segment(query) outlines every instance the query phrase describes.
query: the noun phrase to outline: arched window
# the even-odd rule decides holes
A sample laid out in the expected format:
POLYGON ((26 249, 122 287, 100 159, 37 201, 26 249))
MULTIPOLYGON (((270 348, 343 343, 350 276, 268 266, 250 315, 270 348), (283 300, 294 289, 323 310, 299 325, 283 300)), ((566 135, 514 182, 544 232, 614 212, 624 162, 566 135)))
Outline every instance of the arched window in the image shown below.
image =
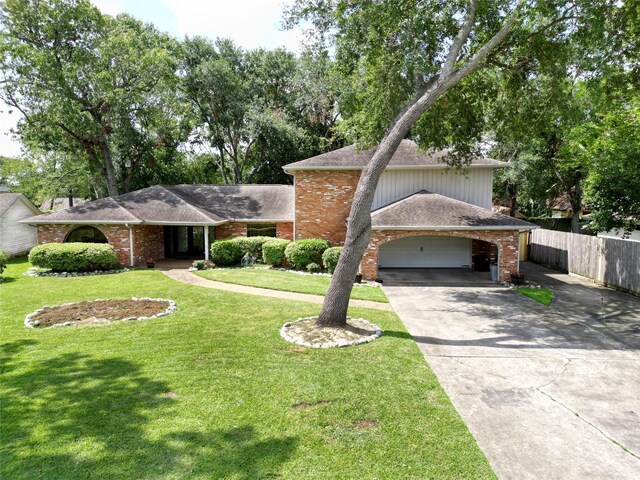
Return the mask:
POLYGON ((108 243, 107 239, 103 233, 98 229, 94 227, 90 226, 81 226, 71 231, 67 236, 64 243, 74 242, 93 243, 108 243))

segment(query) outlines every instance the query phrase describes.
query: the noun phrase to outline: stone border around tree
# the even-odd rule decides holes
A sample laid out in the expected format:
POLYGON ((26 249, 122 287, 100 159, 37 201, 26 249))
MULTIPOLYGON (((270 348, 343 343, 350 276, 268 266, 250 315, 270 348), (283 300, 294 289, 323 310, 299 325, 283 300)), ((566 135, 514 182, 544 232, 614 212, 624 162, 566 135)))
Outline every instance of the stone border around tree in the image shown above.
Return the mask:
POLYGON ((107 270, 99 270, 83 272, 58 272, 46 271, 40 272, 31 267, 23 273, 24 276, 35 277, 79 277, 99 275, 117 274, 131 271, 131 269, 126 268, 122 268, 107 270))
MULTIPOLYGON (((132 297, 131 300, 136 301, 149 301, 168 302, 168 307, 164 311, 151 316, 131 317, 116 320, 100 319, 96 319, 96 323, 111 323, 114 321, 137 321, 146 320, 163 317, 175 312, 177 309, 177 305, 175 301, 170 299, 144 297, 140 298, 136 297, 132 297)), ((49 306, 46 305, 26 316, 24 321, 24 325, 29 328, 35 328, 39 326, 38 320, 32 321, 32 318, 47 308, 53 308, 77 304, 82 302, 70 302, 62 304, 49 306)), ((69 321, 52 325, 52 327, 56 327, 69 326, 75 324, 76 322, 69 321)), ((119 299, 95 299, 93 300, 82 300, 91 302, 117 300, 119 299)))
MULTIPOLYGON (((370 335, 349 340, 345 339, 339 340, 324 341, 319 343, 312 343, 304 339, 297 335, 290 334, 291 327, 297 323, 317 320, 318 316, 302 317, 292 322, 288 322, 283 325, 280 330, 280 335, 285 341, 306 347, 313 348, 335 348, 353 346, 372 342, 382 335, 382 331, 380 327, 373 323, 363 318, 355 318, 347 317, 348 322, 352 322, 361 323, 376 330, 370 335)), ((333 328, 331 327, 323 327, 326 328, 333 328)))

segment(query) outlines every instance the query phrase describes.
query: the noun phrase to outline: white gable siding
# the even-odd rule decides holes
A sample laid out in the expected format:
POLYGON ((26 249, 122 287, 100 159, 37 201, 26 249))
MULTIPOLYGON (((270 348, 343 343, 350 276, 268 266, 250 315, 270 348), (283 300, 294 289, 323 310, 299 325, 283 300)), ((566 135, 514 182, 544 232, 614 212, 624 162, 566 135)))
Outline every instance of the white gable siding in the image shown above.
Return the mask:
POLYGON ((37 244, 37 229, 27 224, 20 223, 17 221, 37 215, 27 206, 19 198, 0 218, 0 249, 6 252, 9 256, 13 256, 27 252, 37 244))
POLYGON ((492 199, 493 168, 475 168, 468 170, 467 175, 453 169, 417 169, 387 170, 382 174, 375 193, 372 209, 376 209, 417 192, 421 190, 425 190, 443 195, 487 209, 491 209, 492 199))

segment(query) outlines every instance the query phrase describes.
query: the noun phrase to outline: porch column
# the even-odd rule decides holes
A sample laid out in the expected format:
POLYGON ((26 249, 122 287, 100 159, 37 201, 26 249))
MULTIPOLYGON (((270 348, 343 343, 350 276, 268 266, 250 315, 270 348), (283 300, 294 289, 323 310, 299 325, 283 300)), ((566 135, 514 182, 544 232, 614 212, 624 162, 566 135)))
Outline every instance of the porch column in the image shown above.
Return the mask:
POLYGON ((206 224, 203 228, 204 228, 204 243, 205 248, 204 250, 205 260, 209 260, 209 228, 206 224))
POLYGON ((129 242, 130 262, 130 266, 132 267, 136 266, 134 264, 134 251, 133 230, 133 226, 129 225, 126 226, 129 228, 129 242))

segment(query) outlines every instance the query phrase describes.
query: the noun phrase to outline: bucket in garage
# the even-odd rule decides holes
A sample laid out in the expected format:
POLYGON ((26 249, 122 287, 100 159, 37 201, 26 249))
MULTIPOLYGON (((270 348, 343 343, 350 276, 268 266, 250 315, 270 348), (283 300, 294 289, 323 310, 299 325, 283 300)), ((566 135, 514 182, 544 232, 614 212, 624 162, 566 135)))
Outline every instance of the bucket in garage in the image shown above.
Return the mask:
POLYGON ((490 270, 491 280, 494 282, 498 282, 498 265, 496 264, 491 264, 490 266, 490 270))

